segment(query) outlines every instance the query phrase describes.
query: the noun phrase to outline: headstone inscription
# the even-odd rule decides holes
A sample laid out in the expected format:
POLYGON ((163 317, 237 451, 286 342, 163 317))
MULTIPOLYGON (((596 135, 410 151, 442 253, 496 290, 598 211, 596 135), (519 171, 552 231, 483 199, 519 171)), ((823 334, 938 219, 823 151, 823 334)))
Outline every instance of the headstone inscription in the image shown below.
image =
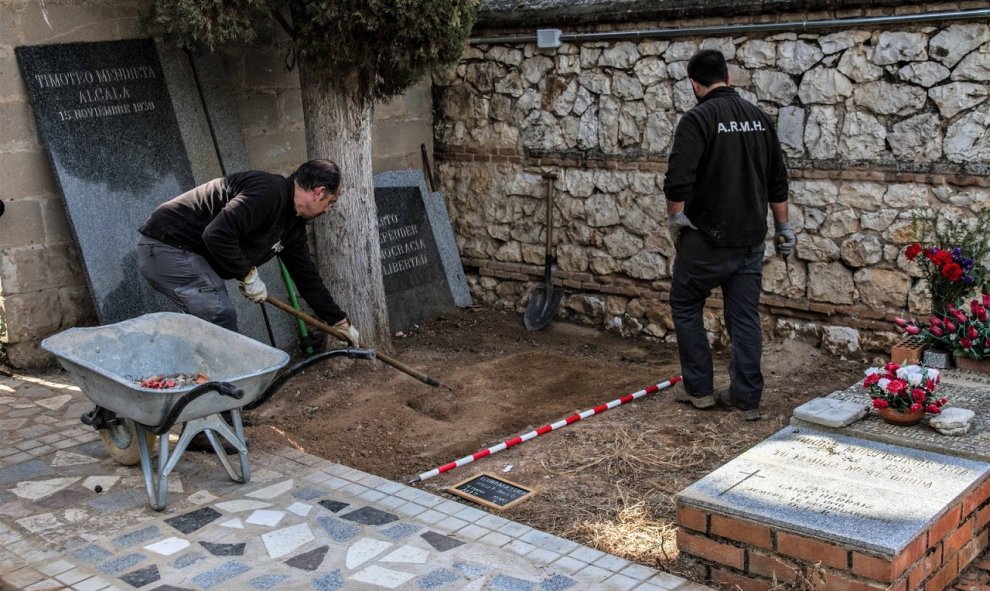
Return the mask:
POLYGON ((504 509, 515 505, 535 494, 534 490, 487 473, 483 473, 471 477, 453 486, 448 488, 448 492, 486 506, 497 509, 504 509))
POLYGON ((193 186, 193 180, 154 43, 150 39, 106 42, 17 47, 14 51, 32 102, 33 110, 62 192, 63 202, 85 266, 87 280, 100 322, 104 324, 131 318, 149 310, 166 309, 165 299, 149 287, 137 271, 135 249, 138 226, 156 206, 193 186))
MULTIPOLYGON (((375 177, 375 199, 377 208, 383 279, 392 330, 404 330, 417 323, 453 309, 455 304, 444 259, 438 247, 436 232, 438 224, 427 208, 425 183, 421 172, 411 178, 393 173, 384 173, 375 177)), ((459 257, 456 264, 460 268, 459 257)))
POLYGON ((889 555, 897 555, 921 532, 938 518, 951 503, 990 473, 990 464, 971 460, 832 434, 787 427, 775 434, 679 493, 678 501, 683 504, 743 518, 842 543, 857 548, 889 555), (906 505, 896 499, 916 499, 906 505))

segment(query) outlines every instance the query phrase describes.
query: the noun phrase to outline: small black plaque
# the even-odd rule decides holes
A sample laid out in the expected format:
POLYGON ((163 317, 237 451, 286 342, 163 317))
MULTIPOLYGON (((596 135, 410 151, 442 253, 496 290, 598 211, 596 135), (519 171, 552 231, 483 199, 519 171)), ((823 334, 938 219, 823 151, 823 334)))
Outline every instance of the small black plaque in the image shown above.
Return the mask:
POLYGON ((447 489, 451 493, 483 505, 497 509, 506 509, 521 502, 536 493, 530 489, 488 473, 483 473, 471 477, 447 489))
POLYGON ((383 279, 391 328, 395 330, 404 330, 420 322, 455 308, 445 272, 419 187, 375 187, 375 197, 378 215, 383 279))

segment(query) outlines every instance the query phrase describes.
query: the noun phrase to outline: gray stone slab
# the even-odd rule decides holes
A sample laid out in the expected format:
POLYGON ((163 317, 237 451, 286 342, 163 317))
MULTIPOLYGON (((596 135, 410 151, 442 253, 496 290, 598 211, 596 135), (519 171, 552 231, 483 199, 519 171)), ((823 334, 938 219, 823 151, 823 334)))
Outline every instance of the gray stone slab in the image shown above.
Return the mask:
MULTIPOLYGON (((973 410, 976 414, 971 423, 969 432, 963 436, 944 435, 929 426, 930 416, 926 417, 920 424, 912 426, 897 426, 886 423, 873 410, 861 420, 839 429, 831 428, 801 420, 795 417, 791 419, 791 426, 833 432, 879 442, 895 444, 933 452, 943 453, 990 463, 990 398, 986 396, 987 386, 979 386, 980 375, 967 372, 943 371, 939 392, 949 399, 947 407, 957 406, 973 410)), ((869 396, 859 383, 844 390, 834 392, 827 397, 834 400, 851 402, 857 404, 870 404, 869 396)))
POLYGON ((990 473, 990 464, 971 460, 833 434, 786 427, 678 494, 678 500, 687 505, 772 525, 784 529, 838 542, 853 548, 894 556, 928 526, 943 514, 948 505, 990 473), (910 509, 896 499, 925 499, 920 503, 911 503, 910 509))
MULTIPOLYGON (((408 300, 411 306, 428 307, 432 304, 454 305, 464 307, 472 304, 460 257, 442 193, 428 191, 422 171, 418 170, 382 172, 374 177, 383 255, 383 270, 391 318, 393 301, 408 300), (389 270, 405 267, 411 256, 398 254, 389 257, 387 249, 405 244, 398 240, 392 240, 386 231, 417 223, 422 230, 419 235, 423 240, 424 248, 411 254, 426 256, 424 263, 397 273, 389 270), (435 303, 423 300, 414 289, 414 285, 437 281, 432 274, 434 265, 441 274, 449 292, 449 301, 444 295, 444 301, 435 303), (429 225, 429 233, 423 225, 424 220, 429 225), (405 298, 396 297, 404 293, 409 293, 405 298)), ((421 320, 439 312, 426 310, 421 315, 421 320)), ((397 329, 402 329, 403 320, 400 316, 397 329)), ((440 292, 441 286, 437 285, 433 289, 440 292)))
POLYGON ((193 180, 154 43, 149 39, 18 47, 15 51, 41 133, 59 184, 68 218, 78 243, 88 285, 101 323, 110 323, 137 316, 148 310, 161 309, 166 299, 150 288, 137 272, 135 249, 138 227, 158 204, 190 188, 193 180))
POLYGON ((846 426, 860 419, 866 415, 869 408, 866 404, 835 399, 819 397, 811 400, 794 409, 793 416, 804 421, 830 427, 841 427, 846 426))

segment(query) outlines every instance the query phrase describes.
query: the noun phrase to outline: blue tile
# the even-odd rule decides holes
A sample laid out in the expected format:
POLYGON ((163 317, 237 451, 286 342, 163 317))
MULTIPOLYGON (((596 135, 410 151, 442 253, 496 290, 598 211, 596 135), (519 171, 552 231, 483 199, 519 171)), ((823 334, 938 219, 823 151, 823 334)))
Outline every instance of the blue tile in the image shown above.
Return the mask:
POLYGON ((319 502, 319 504, 330 511, 335 513, 350 505, 347 503, 328 499, 319 502))
POLYGON ((318 518, 318 522, 321 527, 326 530, 332 540, 339 543, 345 543, 354 537, 361 529, 357 526, 331 517, 323 516, 318 518))
POLYGON ((504 575, 497 575, 488 584, 493 591, 533 591, 535 586, 533 582, 520 579, 504 575))
POLYGON ((250 570, 250 566, 237 562, 228 562, 208 571, 195 576, 191 579, 194 584, 207 589, 219 584, 250 570))
POLYGON ((272 589, 284 580, 288 579, 288 575, 278 575, 270 574, 256 577, 250 580, 249 584, 252 588, 262 590, 272 589))
POLYGON ((220 517, 222 514, 209 507, 207 507, 181 515, 163 520, 179 531, 187 535, 201 528, 220 517))
POLYGON ((394 541, 397 541, 419 531, 423 527, 407 523, 401 523, 382 530, 382 534, 386 537, 394 541))
POLYGON ((301 500, 312 500, 326 495, 328 491, 324 491, 310 488, 302 488, 291 492, 292 496, 301 500))
POLYGON ((77 560, 88 563, 94 563, 102 561, 112 556, 112 553, 95 544, 89 544, 71 552, 70 555, 77 560))
POLYGON ((562 591, 571 587, 576 584, 576 581, 568 577, 558 574, 556 574, 551 577, 544 579, 541 583, 541 589, 548 591, 562 591))
POLYGON ((152 565, 145 568, 133 571, 125 575, 119 576, 120 579, 134 587, 139 588, 148 585, 161 579, 157 565, 152 565))
POLYGON ((147 493, 142 489, 135 489, 137 488, 110 493, 102 493, 93 500, 87 503, 92 508, 103 514, 117 513, 149 503, 147 493))
POLYGON ((442 568, 433 571, 421 578, 417 583, 418 587, 422 589, 434 589, 458 580, 458 576, 447 570, 442 568))
POLYGON ((202 541, 198 543, 213 555, 216 556, 243 556, 246 543, 227 544, 219 543, 213 543, 202 541))
POLYGON ((102 573, 110 575, 116 575, 144 561, 146 557, 144 555, 136 553, 131 553, 103 563, 98 568, 102 573))
POLYGON ((383 525, 387 523, 393 522, 399 519, 396 515, 371 507, 364 507, 346 514, 341 515, 341 518, 366 525, 383 525))
POLYGON ((339 569, 314 579, 312 585, 313 589, 320 591, 337 591, 343 587, 343 578, 339 569))
POLYGON ((182 569, 207 559, 206 556, 198 553, 190 553, 188 554, 184 554, 174 560, 171 564, 172 567, 178 569, 182 569))
POLYGON ((469 579, 475 579, 483 575, 487 570, 485 566, 463 563, 455 563, 454 567, 460 571, 469 579))
POLYGON ((114 539, 112 543, 116 548, 121 549, 129 547, 156 539, 161 536, 160 530, 154 526, 150 526, 139 530, 126 534, 114 539))
POLYGON ((0 485, 34 479, 39 477, 52 475, 56 473, 43 463, 37 460, 32 460, 2 468, 0 468, 0 485))

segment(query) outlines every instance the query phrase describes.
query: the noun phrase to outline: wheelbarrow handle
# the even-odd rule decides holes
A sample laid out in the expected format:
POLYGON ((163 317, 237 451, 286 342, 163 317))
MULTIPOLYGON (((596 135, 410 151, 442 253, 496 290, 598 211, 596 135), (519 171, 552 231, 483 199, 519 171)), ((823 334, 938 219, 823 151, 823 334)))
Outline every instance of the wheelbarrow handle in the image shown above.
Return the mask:
POLYGON ((160 436, 169 431, 182 413, 186 406, 201 396, 210 392, 216 392, 224 396, 239 400, 244 397, 244 391, 228 382, 206 382, 194 388, 185 394, 172 405, 163 423, 157 426, 145 426, 152 434, 160 436))

